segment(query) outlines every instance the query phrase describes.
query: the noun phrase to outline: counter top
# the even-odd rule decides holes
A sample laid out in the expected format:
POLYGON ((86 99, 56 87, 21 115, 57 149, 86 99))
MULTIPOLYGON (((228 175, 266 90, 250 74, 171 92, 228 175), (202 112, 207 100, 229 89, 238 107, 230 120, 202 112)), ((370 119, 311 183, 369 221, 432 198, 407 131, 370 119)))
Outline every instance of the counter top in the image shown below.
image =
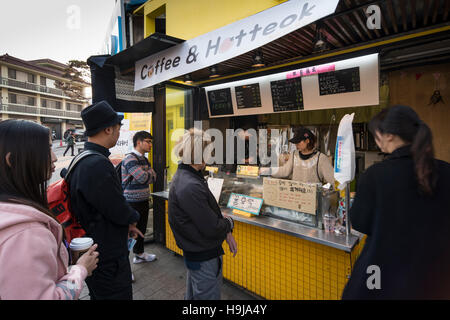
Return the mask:
MULTIPOLYGON (((328 233, 323 230, 306 226, 296 223, 265 216, 258 216, 246 217, 233 214, 231 208, 222 208, 222 212, 230 216, 235 220, 241 222, 272 230, 324 245, 332 247, 347 252, 351 252, 354 246, 359 242, 360 236, 352 234, 349 236, 332 233, 328 233)), ((168 192, 166 191, 152 193, 151 195, 163 198, 167 200, 168 198, 168 192)))

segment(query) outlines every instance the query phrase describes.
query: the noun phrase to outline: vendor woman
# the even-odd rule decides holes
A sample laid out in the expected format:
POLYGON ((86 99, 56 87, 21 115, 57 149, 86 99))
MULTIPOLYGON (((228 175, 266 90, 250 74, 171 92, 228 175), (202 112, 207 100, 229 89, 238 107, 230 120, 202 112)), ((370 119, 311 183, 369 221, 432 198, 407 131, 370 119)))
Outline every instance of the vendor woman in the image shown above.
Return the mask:
POLYGON ((329 158, 324 154, 315 149, 316 141, 316 137, 309 129, 302 127, 294 130, 294 137, 288 141, 296 145, 297 150, 292 152, 287 162, 282 167, 272 168, 272 176, 275 178, 287 178, 292 176, 292 180, 293 180, 305 183, 320 183, 324 184, 329 183, 334 186, 334 171, 329 158))

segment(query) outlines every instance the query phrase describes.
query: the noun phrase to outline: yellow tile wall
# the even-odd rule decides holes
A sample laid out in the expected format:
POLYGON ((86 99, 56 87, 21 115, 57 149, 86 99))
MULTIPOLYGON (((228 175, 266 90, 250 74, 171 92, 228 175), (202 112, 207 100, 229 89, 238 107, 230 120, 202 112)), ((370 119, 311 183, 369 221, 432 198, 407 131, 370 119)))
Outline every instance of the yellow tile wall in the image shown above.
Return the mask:
MULTIPOLYGON (((234 258, 229 250, 228 246, 225 241, 223 245, 225 253, 223 260, 223 277, 252 292, 264 298, 272 300, 336 300, 340 298, 354 263, 364 243, 357 244, 351 254, 340 250, 267 229, 236 221, 233 233, 238 246, 238 254, 234 258)), ((166 216, 166 247, 182 256, 182 251, 177 247, 166 216)))

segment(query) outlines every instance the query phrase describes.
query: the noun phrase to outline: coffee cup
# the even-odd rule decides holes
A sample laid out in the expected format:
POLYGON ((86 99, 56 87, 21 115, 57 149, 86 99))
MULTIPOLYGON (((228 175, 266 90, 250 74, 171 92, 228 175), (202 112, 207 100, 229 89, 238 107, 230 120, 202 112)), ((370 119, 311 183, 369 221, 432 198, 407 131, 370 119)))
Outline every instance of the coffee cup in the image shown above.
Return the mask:
POLYGON ((72 264, 76 264, 79 258, 91 248, 94 243, 92 238, 86 237, 82 237, 84 238, 74 238, 70 243, 69 247, 71 251, 72 259, 72 264))

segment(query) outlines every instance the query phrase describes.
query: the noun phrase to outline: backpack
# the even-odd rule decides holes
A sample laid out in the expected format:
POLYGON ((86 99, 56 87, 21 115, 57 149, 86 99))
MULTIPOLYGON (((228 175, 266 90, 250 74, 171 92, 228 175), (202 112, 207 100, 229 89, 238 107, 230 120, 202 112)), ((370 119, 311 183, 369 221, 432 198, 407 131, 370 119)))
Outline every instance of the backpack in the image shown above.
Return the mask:
MULTIPOLYGON (((116 173, 119 178, 119 180, 121 183, 123 189, 125 189, 127 185, 129 185, 133 179, 133 176, 130 177, 128 181, 124 184, 123 185, 122 176, 122 171, 121 171, 123 163, 123 159, 121 162, 116 165, 115 169, 116 173)), ((139 160, 135 154, 133 153, 129 153, 132 154, 139 162, 139 160)))
POLYGON ((65 239, 69 244, 72 239, 84 236, 86 233, 79 223, 71 209, 70 204, 69 178, 72 171, 77 164, 83 159, 88 156, 96 154, 101 155, 100 153, 92 150, 86 150, 76 156, 72 161, 62 179, 50 185, 47 189, 47 197, 49 208, 57 220, 63 227, 65 235, 65 239))

